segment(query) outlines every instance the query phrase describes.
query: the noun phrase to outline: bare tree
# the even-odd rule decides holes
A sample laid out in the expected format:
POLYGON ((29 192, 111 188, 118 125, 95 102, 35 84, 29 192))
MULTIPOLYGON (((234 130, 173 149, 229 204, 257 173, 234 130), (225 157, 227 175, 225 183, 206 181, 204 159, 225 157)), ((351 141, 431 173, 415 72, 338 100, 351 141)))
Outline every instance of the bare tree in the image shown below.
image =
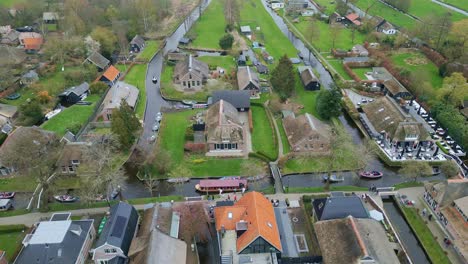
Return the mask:
POLYGON ((333 23, 330 27, 330 35, 332 39, 332 47, 334 50, 336 41, 340 34, 342 29, 341 29, 340 25, 334 24, 333 23))
POLYGON ((441 170, 445 175, 448 178, 455 176, 458 174, 460 169, 454 160, 450 160, 443 163, 440 168, 441 170))
POLYGON ((187 202, 182 204, 178 204, 174 209, 176 211, 180 214, 181 223, 180 224, 181 235, 183 240, 188 244, 191 244, 194 239, 198 238, 198 240, 202 242, 206 242, 208 238, 207 236, 208 220, 209 219, 204 208, 204 204, 199 202, 187 202))

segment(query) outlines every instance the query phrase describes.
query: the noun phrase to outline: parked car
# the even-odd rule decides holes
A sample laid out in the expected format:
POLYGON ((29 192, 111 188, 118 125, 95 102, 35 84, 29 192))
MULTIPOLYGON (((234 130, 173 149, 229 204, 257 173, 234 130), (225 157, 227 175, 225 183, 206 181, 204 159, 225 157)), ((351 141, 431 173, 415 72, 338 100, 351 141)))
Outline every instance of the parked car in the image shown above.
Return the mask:
POLYGON ((159 124, 157 123, 155 123, 152 128, 152 131, 158 131, 159 129, 159 124))
POLYGON ((160 112, 158 112, 155 119, 158 123, 159 122, 162 120, 162 113, 160 112))
POLYGON ((148 139, 150 142, 154 142, 156 140, 157 136, 156 134, 153 135, 148 138, 148 139))

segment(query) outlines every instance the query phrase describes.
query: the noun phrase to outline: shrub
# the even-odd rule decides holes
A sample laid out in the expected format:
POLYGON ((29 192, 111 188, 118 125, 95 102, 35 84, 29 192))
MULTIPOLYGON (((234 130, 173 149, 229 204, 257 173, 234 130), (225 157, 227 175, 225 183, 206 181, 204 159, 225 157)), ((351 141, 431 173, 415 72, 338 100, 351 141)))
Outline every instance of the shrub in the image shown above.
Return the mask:
POLYGON ((253 158, 257 158, 266 162, 270 162, 270 159, 267 157, 258 153, 259 152, 250 152, 248 155, 248 156, 253 158))
POLYGON ((66 128, 68 130, 72 133, 76 135, 80 130, 82 126, 83 125, 77 122, 75 122, 73 123, 66 128))
POLYGON ((229 34, 225 34, 219 41, 219 45, 222 49, 226 50, 231 49, 234 41, 234 37, 231 34, 227 33, 229 34))
MULTIPOLYGON (((184 146, 184 150, 187 151, 197 153, 202 153, 206 152, 206 147, 205 143, 201 143, 187 142, 184 146)), ((198 164, 204 162, 204 160, 202 160, 198 159, 191 162, 195 162, 193 163, 198 164)))
POLYGON ((40 91, 38 94, 38 99, 40 103, 45 104, 49 102, 53 98, 49 95, 48 91, 40 91))
POLYGON ((25 226, 21 224, 17 224, 15 225, 1 225, 0 228, 0 234, 3 234, 15 232, 20 232, 28 228, 25 226))
POLYGON ((193 141, 194 139, 194 131, 192 126, 188 126, 186 129, 185 134, 185 140, 188 141, 193 141))
POLYGON ((93 82, 89 87, 92 94, 102 95, 107 89, 109 87, 103 82, 97 81, 99 82, 93 82))

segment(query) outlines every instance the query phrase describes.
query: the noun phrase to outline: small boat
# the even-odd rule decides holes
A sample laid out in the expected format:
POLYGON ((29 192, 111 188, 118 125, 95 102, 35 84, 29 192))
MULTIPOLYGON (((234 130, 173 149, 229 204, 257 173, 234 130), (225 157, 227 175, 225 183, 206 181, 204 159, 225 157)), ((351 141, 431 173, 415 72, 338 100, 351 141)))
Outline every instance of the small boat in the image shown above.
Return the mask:
POLYGON ((120 188, 117 188, 113 190, 110 196, 112 200, 113 199, 116 199, 119 195, 121 191, 120 188))
POLYGON ((344 181, 344 177, 342 176, 338 176, 333 174, 333 175, 330 176, 330 179, 328 175, 323 175, 323 177, 322 177, 324 181, 330 180, 328 181, 333 182, 339 182, 344 181))
POLYGON ((195 189, 200 192, 209 193, 229 192, 244 191, 247 189, 247 179, 211 179, 209 180, 200 180, 200 184, 196 184, 195 189))
POLYGON ((14 198, 14 197, 16 193, 14 192, 0 192, 0 199, 10 199, 14 198))
POLYGON ((433 175, 437 175, 441 173, 441 171, 439 167, 432 167, 432 173, 433 175))
POLYGON ((381 178, 383 175, 384 174, 378 171, 365 171, 360 173, 360 177, 371 179, 374 179, 381 178))
POLYGON ((59 201, 57 202, 66 203, 70 203, 74 202, 78 200, 78 197, 73 196, 69 195, 57 195, 59 196, 54 196, 55 200, 59 201))
POLYGON ((185 178, 172 178, 167 180, 167 182, 172 183, 182 183, 187 182, 191 179, 187 177, 183 177, 185 178))
POLYGON ((63 110, 59 108, 57 109, 56 109, 50 112, 45 115, 46 120, 49 120, 58 114, 63 110))
POLYGON ((198 103, 196 101, 188 100, 182 100, 182 103, 186 105, 192 106, 193 105, 198 103))

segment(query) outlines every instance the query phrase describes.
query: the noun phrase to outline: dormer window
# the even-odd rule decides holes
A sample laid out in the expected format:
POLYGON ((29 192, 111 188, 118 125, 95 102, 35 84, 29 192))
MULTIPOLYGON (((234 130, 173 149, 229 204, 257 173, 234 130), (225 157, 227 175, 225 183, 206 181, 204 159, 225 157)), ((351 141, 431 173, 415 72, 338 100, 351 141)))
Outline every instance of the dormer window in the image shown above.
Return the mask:
POLYGON ((73 160, 71 161, 72 165, 79 165, 80 163, 80 161, 78 160, 73 160))

